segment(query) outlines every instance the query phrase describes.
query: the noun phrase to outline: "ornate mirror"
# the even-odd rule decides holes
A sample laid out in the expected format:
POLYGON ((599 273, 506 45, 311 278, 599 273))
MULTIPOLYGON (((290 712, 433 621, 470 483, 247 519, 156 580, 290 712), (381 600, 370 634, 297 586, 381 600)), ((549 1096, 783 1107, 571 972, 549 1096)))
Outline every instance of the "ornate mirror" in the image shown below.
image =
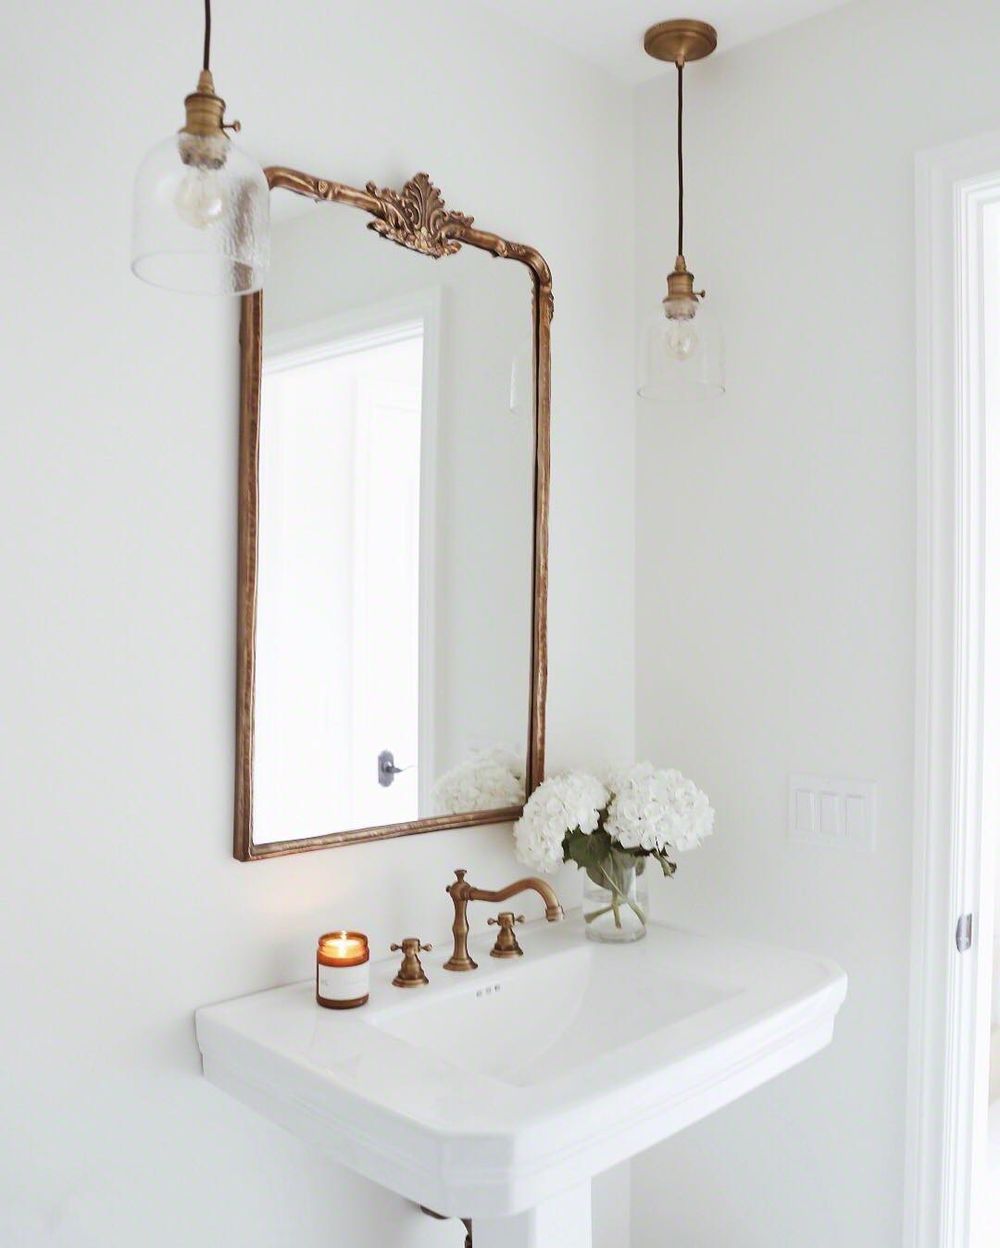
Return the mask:
POLYGON ((242 299, 235 856, 248 860, 393 836, 512 820, 543 773, 545 707, 551 276, 539 252, 477 227, 471 217, 449 210, 425 173, 399 191, 355 188, 280 167, 266 170, 272 201, 272 264, 264 291, 242 299))

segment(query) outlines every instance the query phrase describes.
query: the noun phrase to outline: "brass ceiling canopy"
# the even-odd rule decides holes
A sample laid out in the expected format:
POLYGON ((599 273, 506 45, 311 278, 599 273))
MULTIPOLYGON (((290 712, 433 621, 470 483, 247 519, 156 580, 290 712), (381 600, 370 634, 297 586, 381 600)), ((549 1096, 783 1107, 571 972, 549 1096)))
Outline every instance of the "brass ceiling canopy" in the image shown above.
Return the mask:
POLYGON ((644 39, 644 49, 651 57, 675 64, 681 64, 705 58, 717 48, 717 32, 710 24, 693 19, 683 18, 658 23, 647 30, 644 39))

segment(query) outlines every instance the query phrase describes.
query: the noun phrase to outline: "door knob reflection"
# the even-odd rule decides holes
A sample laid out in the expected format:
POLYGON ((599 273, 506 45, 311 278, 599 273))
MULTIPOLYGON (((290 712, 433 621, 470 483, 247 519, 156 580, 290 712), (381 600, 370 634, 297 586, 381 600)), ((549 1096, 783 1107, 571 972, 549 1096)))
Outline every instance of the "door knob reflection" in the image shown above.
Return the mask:
POLYGON ((396 766, 393 752, 387 749, 380 752, 377 764, 379 785, 383 787, 390 787, 394 782, 396 776, 409 768, 396 766))

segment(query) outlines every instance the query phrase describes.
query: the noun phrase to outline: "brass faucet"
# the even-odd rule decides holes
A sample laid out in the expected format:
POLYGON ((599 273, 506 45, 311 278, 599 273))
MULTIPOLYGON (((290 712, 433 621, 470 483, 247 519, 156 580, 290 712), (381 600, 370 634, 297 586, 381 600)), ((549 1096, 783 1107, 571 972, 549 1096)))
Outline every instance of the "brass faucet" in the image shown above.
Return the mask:
POLYGON ((500 902, 525 891, 533 890, 542 898, 546 907, 545 917, 551 923, 563 918, 563 910, 553 889, 546 881, 536 877, 521 879, 500 890, 486 890, 475 887, 466 881, 467 869, 456 869, 456 881, 446 887, 446 891, 451 897, 454 905, 455 915, 453 926, 454 946, 452 957, 444 964, 444 969, 454 971, 468 971, 476 969, 478 964, 473 961, 468 952, 468 940, 469 928, 467 910, 469 901, 500 902))

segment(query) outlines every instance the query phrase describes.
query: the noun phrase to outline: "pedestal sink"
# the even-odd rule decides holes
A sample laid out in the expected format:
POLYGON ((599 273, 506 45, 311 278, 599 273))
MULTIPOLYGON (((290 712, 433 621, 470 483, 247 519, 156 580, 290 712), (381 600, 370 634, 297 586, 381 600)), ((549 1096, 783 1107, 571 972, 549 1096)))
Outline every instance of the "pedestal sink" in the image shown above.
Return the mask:
POLYGON ((559 924, 531 923, 518 930, 525 957, 493 960, 488 937, 472 943, 479 970, 456 974, 441 969, 445 954, 424 957, 430 986, 402 991, 391 986, 397 959, 372 964, 371 1004, 355 1011, 327 1011, 314 1005, 312 980, 198 1010, 197 1033, 207 1079, 363 1175, 442 1215, 472 1218, 476 1248, 590 1248, 590 1182, 594 1175, 646 1149, 820 1050, 830 1041, 847 980, 838 967, 820 958, 652 925, 644 942, 626 947, 587 943, 579 915, 559 924))

